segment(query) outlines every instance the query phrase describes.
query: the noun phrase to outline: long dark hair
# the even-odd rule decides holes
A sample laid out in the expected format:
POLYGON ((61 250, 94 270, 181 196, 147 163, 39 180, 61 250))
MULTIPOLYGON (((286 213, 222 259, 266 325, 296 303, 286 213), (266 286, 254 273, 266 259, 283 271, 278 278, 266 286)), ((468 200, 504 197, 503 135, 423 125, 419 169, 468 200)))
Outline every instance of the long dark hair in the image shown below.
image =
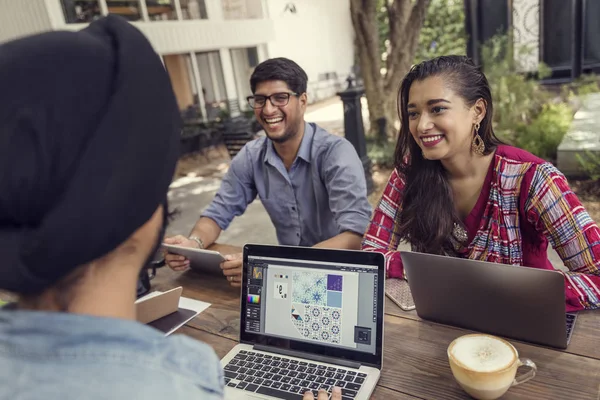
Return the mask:
POLYGON ((493 107, 490 87, 484 73, 466 56, 442 56, 413 66, 403 80, 399 92, 399 112, 401 123, 401 128, 395 152, 395 166, 400 174, 405 180, 402 208, 397 217, 401 239, 410 243, 414 251, 436 254, 444 254, 448 247, 455 223, 460 221, 454 207, 453 196, 446 171, 439 160, 425 160, 420 148, 410 133, 407 107, 410 89, 413 82, 436 76, 442 76, 469 107, 480 99, 486 103, 486 114, 480 125, 479 134, 483 140, 485 147, 484 155, 492 152, 501 142, 495 135, 492 127, 493 107))

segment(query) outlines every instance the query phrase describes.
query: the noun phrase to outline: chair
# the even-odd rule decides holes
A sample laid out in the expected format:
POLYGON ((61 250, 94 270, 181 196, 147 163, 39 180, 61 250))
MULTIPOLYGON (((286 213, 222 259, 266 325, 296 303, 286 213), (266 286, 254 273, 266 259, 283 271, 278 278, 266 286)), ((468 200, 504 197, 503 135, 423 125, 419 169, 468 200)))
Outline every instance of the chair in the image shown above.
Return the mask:
POLYGON ((242 117, 235 117, 224 122, 223 139, 225 145, 230 156, 233 159, 244 146, 248 142, 255 139, 252 127, 252 121, 242 117))

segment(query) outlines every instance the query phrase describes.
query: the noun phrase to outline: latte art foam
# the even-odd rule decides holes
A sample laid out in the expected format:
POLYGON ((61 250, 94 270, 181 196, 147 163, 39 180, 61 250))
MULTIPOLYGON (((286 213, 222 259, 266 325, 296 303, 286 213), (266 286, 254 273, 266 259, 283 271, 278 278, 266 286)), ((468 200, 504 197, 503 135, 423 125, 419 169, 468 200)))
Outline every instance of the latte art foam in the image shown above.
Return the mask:
POLYGON ((489 336, 478 335, 460 338, 456 341, 450 352, 452 356, 466 368, 478 372, 492 372, 504 369, 512 365, 516 359, 516 355, 512 348, 502 341, 489 336))

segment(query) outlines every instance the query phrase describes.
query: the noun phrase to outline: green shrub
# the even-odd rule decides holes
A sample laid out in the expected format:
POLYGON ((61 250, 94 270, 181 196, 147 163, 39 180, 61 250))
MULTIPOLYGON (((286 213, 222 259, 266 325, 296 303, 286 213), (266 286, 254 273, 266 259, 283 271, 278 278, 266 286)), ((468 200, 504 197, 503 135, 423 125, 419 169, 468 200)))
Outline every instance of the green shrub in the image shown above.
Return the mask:
POLYGON ((416 51, 415 58, 415 64, 438 56, 451 54, 466 55, 467 45, 467 36, 464 28, 465 24, 464 5, 463 0, 431 0, 427 12, 419 38, 419 44, 416 51))
MULTIPOLYGON (((524 47, 515 50, 510 35, 496 35, 486 42, 482 48, 482 58, 483 68, 491 88, 494 107, 494 122, 496 133, 504 140, 514 144, 516 129, 521 125, 530 123, 542 110, 543 106, 551 100, 551 94, 541 86, 537 80, 527 78, 523 72, 524 68, 518 61, 530 52, 530 48, 524 47)), ((538 76, 543 77, 548 74, 548 69, 544 64, 540 64, 538 71, 538 76)))
MULTIPOLYGON (((494 120, 496 133, 503 140, 549 161, 555 161, 558 146, 567 132, 573 119, 574 111, 570 104, 573 97, 593 90, 597 85, 595 79, 587 77, 582 78, 568 87, 563 87, 562 96, 558 96, 543 87, 538 80, 528 78, 524 72, 526 68, 520 63, 531 51, 526 45, 515 50, 511 35, 497 35, 488 41, 482 48, 483 67, 491 87, 494 106, 494 120)), ((551 70, 541 62, 537 71, 537 79, 548 77, 551 70)))
POLYGON ((581 166, 583 171, 593 180, 600 180, 600 154, 595 154, 589 151, 586 151, 585 155, 575 154, 581 166))
POLYGON ((555 161, 558 146, 567 132, 573 119, 573 112, 569 105, 562 103, 550 103, 543 105, 541 112, 535 116, 533 120, 529 123, 523 123, 516 127, 513 141, 515 146, 521 148, 549 161, 555 161))
POLYGON ((600 88, 598 84, 598 80, 597 76, 593 74, 583 75, 576 80, 573 84, 575 92, 578 96, 583 96, 588 94, 600 92, 600 88))
POLYGON ((394 158, 395 144, 391 142, 384 143, 380 143, 373 139, 368 138, 367 143, 367 152, 368 156, 374 165, 376 165, 382 168, 394 168, 394 158))
MULTIPOLYGON (((466 55, 467 47, 467 36, 465 30, 464 0, 430 0, 422 27, 420 32, 418 45, 415 52, 414 64, 442 55, 455 54, 466 55)), ((384 61, 388 55, 390 26, 386 3, 391 3, 391 0, 378 0, 377 7, 377 15, 379 51, 384 61)), ((396 16, 403 19, 402 11, 396 16)))
POLYGON ((561 96, 564 101, 575 102, 577 96, 584 96, 589 94, 594 93, 600 92, 600 88, 597 76, 593 74, 583 75, 574 81, 568 84, 563 85, 561 91, 561 96))

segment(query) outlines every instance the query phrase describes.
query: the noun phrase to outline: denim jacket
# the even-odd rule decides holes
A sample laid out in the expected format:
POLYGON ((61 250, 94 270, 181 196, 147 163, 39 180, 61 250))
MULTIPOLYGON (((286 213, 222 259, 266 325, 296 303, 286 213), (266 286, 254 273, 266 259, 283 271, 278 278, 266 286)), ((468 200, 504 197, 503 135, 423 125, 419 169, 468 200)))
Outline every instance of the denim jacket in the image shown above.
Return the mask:
POLYGON ((211 400, 223 398, 223 376, 219 361, 213 350, 207 345, 182 335, 166 337, 159 331, 133 321, 54 312, 42 312, 4 309, 0 308, 0 399, 27 400, 31 399, 58 400, 136 399, 147 400, 204 399, 211 400))

